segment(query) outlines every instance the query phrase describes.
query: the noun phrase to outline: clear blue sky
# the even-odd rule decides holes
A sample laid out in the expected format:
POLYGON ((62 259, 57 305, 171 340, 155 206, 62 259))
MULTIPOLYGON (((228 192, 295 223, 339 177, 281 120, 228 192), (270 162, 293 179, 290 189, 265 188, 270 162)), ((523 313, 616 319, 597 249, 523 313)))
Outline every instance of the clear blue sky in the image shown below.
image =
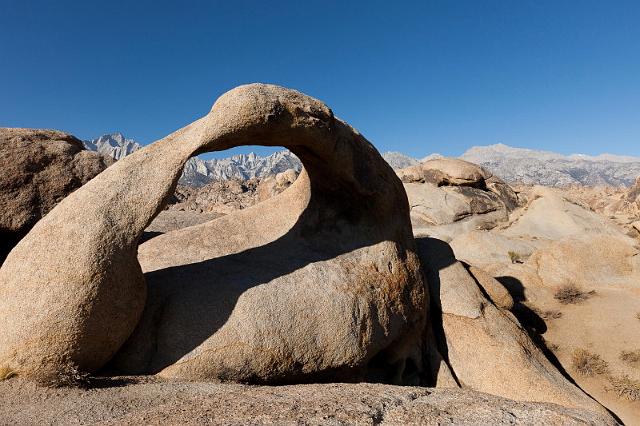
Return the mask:
POLYGON ((357 128, 382 151, 397 150, 419 157, 434 152, 457 156, 470 146, 497 143, 569 153, 577 152, 640 155, 640 1, 515 1, 511 0, 378 1, 83 1, 0 0, 0 126, 59 128, 85 139, 116 130, 147 144, 205 114, 219 94, 241 83, 268 82, 295 88, 327 102, 336 114, 357 128))

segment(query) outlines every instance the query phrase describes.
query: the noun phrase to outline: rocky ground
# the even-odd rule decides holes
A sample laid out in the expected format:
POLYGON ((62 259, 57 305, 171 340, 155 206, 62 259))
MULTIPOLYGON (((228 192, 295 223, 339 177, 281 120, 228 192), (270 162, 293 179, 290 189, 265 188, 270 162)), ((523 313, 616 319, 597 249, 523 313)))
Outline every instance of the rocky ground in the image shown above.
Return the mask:
MULTIPOLYGON (((118 173, 102 174, 49 217, 45 216, 59 201, 109 165, 94 154, 77 154, 75 138, 61 133, 3 130, 5 139, 36 159, 18 171, 19 183, 4 173, 0 195, 5 217, 31 218, 2 229, 20 240, 35 223, 40 223, 0 269, 0 287, 8 290, 0 308, 6 330, 0 342, 0 424, 583 424, 637 423, 640 416, 640 180, 633 188, 510 186, 486 170, 468 162, 444 158, 431 159, 396 172, 399 180, 374 151, 361 150, 360 138, 347 128, 347 147, 369 159, 361 171, 348 169, 330 148, 317 154, 327 157, 312 177, 290 170, 264 179, 215 181, 199 188, 176 185, 159 177, 149 155, 133 154, 118 173), (57 250, 76 250, 76 240, 66 238, 52 250, 47 240, 71 224, 70 236, 106 243, 79 252, 85 268, 98 268, 86 280, 107 276, 111 270, 102 260, 128 241, 122 257, 137 249, 137 262, 123 278, 142 269, 148 292, 137 317, 109 319, 112 329, 129 320, 126 344, 110 335, 113 357, 90 377, 73 369, 43 371, 38 366, 18 372, 10 367, 27 363, 33 343, 7 352, 15 326, 34 318, 23 306, 51 295, 36 312, 52 316, 55 327, 82 312, 86 305, 71 310, 65 301, 85 297, 101 300, 103 296, 74 291, 63 297, 37 279, 68 272, 56 267, 36 272, 33 279, 17 279, 34 260, 32 252, 57 260, 57 250), (134 192, 121 178, 134 174, 144 181, 162 180, 169 202, 151 223, 135 219, 163 208, 160 201, 147 202, 145 197, 163 198, 163 191, 134 192), (221 382, 294 383, 287 386, 251 386, 221 382), (38 386, 26 378, 52 378, 54 387, 38 386), (70 203, 83 197, 91 200, 89 212, 70 203), (34 143, 45 153, 51 143, 59 150, 39 157, 34 143), (15 195, 54 194, 41 200, 15 195), (77 166, 66 172, 65 164, 81 159, 77 166), (397 201, 379 204, 384 198, 367 195, 374 193, 397 201), (320 384, 331 381, 380 383, 320 384), (131 207, 116 209, 107 200, 131 207), (6 305, 11 298, 24 304, 6 305)), ((38 322, 49 345, 78 350, 46 332, 46 323, 38 322)), ((91 345, 100 333, 89 333, 81 345, 91 345)), ((170 162, 164 147, 157 148, 157 158, 170 162)), ((9 148, 5 157, 22 155, 17 148, 9 148)), ((112 294, 115 299, 129 294, 127 289, 112 294)))
POLYGON ((440 389, 372 384, 318 384, 272 387, 234 384, 168 382, 152 378, 125 377, 104 380, 91 389, 64 388, 54 389, 39 387, 27 382, 16 380, 0 383, 0 425, 56 425, 79 424, 122 425, 269 425, 397 425, 401 424, 448 425, 529 425, 538 424, 571 425, 606 425, 614 423, 605 416, 552 404, 517 402, 507 399, 462 389, 440 389))

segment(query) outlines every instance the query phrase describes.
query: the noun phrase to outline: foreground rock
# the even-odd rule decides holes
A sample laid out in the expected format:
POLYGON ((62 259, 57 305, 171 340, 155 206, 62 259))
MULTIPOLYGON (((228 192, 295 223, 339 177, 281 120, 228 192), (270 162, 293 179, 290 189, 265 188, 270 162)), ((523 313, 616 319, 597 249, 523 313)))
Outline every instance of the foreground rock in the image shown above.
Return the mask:
POLYGON ((11 128, 0 128, 0 265, 13 246, 33 227, 33 225, 67 195, 94 177, 113 162, 109 159, 84 149, 82 142, 73 136, 59 131, 49 130, 11 128))
POLYGON ((111 368, 129 372, 157 373, 167 377, 209 380, 237 380, 268 383, 339 380, 355 381, 370 377, 398 383, 413 383, 422 369, 421 331, 425 327, 427 296, 412 234, 406 197, 399 179, 367 140, 339 119, 324 104, 300 93, 275 86, 256 84, 237 88, 220 97, 206 116, 165 138, 124 158, 62 201, 15 247, 0 270, 0 325, 0 369, 40 381, 55 381, 75 372, 95 372, 120 351, 111 368), (302 160, 306 170, 288 190, 264 203, 206 223, 163 234, 139 247, 141 267, 136 256, 138 242, 145 228, 167 204, 187 159, 195 154, 257 142, 286 146, 302 160), (118 351, 130 335, 128 345, 118 351))
POLYGON ((369 384, 324 384, 270 387, 259 387, 225 384, 165 382, 151 381, 86 390, 72 389, 45 389, 17 380, 0 383, 0 424, 77 424, 152 425, 179 424, 183 425, 220 424, 344 425, 351 424, 371 425, 384 424, 528 425, 537 424, 572 425, 616 425, 610 417, 583 410, 572 409, 552 404, 520 402, 467 390, 454 390, 369 384))
POLYGON ((457 258, 484 270, 504 284, 514 299, 513 313, 543 348, 547 348, 547 355, 582 388, 629 424, 635 424, 640 416, 640 347, 637 340, 640 335, 640 250, 637 240, 626 235, 625 230, 613 221, 593 211, 575 195, 574 189, 559 190, 534 186, 528 194, 529 201, 524 207, 513 212, 509 222, 491 230, 475 231, 457 236, 451 243, 457 258))
POLYGON ((462 160, 447 158, 441 158, 427 161, 398 171, 408 196, 411 209, 411 217, 415 233, 421 235, 437 233, 440 238, 449 239, 462 232, 477 229, 490 229, 507 220, 509 212, 518 206, 518 196, 509 186, 483 168, 462 160))
POLYGON ((443 241, 431 238, 420 238, 418 245, 421 259, 426 269, 431 293, 433 315, 439 315, 440 322, 434 321, 434 329, 440 352, 445 355, 445 359, 455 378, 462 387, 523 401, 551 402, 565 406, 605 412, 603 407, 566 379, 535 344, 511 313, 499 306, 512 307, 514 302, 504 287, 481 270, 472 267, 470 272, 461 262, 456 260, 450 247, 443 241))

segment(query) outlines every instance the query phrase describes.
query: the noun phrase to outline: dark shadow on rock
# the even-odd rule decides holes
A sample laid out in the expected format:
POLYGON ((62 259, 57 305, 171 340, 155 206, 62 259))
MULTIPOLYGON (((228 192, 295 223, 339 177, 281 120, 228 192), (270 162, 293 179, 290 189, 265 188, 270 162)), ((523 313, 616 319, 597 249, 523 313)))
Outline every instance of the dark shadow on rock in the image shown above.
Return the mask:
MULTIPOLYGON (((430 302, 428 323, 430 323, 433 336, 439 353, 450 369, 456 380, 455 373, 449 363, 448 352, 448 348, 442 322, 442 311, 440 299, 440 287, 441 285, 439 271, 455 263, 456 261, 454 253, 449 244, 436 238, 426 237, 419 237, 415 239, 419 256, 425 273, 430 298, 430 302)), ((426 385, 431 386, 435 385, 439 369, 439 365, 430 365, 430 377, 425 378, 426 385)), ((426 352, 430 349, 426 347, 426 352)))
POLYGON ((524 286, 518 278, 510 276, 501 276, 495 278, 507 289, 514 301, 514 305, 511 311, 523 327, 534 340, 538 343, 541 335, 547 331, 547 327, 545 321, 540 317, 538 313, 525 304, 526 300, 526 291, 524 286))
POLYGON ((163 232, 151 231, 145 231, 142 235, 139 240, 138 245, 140 245, 160 235, 161 235, 165 234, 163 232))
POLYGON ((19 233, 7 231, 0 231, 0 267, 8 255, 11 251, 26 234, 26 232, 22 233, 19 233))
POLYGON ((508 276, 502 276, 500 277, 496 277, 496 280, 500 282, 507 290, 510 294, 515 303, 524 302, 526 299, 525 289, 521 281, 514 277, 508 276))

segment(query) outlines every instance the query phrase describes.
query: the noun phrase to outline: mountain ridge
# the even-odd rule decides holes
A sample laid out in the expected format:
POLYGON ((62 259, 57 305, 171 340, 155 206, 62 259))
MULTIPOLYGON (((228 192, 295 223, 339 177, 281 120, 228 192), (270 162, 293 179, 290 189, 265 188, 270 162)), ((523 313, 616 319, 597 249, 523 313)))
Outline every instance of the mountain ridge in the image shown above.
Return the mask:
MULTIPOLYGON (((579 154, 564 155, 556 152, 514 147, 503 144, 473 146, 463 153, 459 158, 482 166, 509 183, 538 184, 549 186, 585 185, 631 186, 640 174, 640 157, 624 156, 604 153, 594 156, 579 154)), ((282 150, 267 156, 261 156, 254 153, 236 155, 220 159, 204 160, 198 157, 190 158, 185 165, 180 183, 193 186, 202 186, 214 180, 263 178, 290 169, 301 170, 302 164, 294 154, 287 150, 282 150)), ((118 131, 83 143, 86 148, 112 157, 117 160, 143 147, 133 139, 127 139, 118 131)), ((418 159, 396 151, 382 153, 383 158, 395 169, 400 169, 443 156, 435 153, 418 159)))
POLYGON ((506 181, 512 183, 535 184, 558 187, 577 184, 588 186, 604 185, 619 186, 631 186, 640 174, 640 158, 629 156, 621 156, 609 154, 602 154, 595 156, 580 154, 565 155, 549 151, 540 151, 523 148, 517 148, 502 144, 496 144, 485 146, 473 146, 458 158, 483 166, 506 181))

